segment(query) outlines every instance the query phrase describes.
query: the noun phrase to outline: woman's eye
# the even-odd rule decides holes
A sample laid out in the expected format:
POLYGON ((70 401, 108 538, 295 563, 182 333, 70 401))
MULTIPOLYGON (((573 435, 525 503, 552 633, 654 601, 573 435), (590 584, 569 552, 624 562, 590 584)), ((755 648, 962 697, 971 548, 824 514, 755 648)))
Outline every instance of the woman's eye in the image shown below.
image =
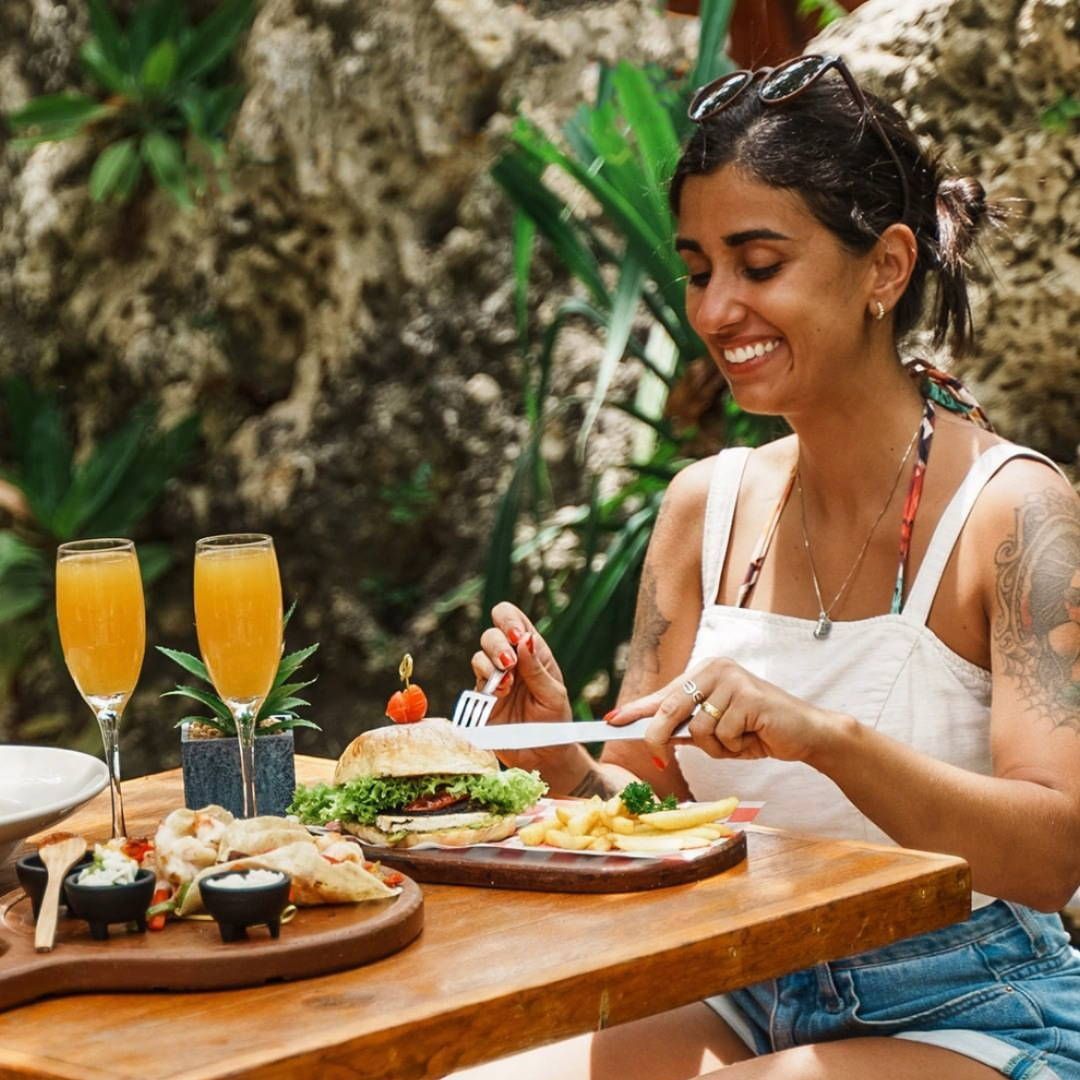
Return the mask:
POLYGON ((744 272, 747 278, 754 281, 763 281, 768 279, 775 275, 781 267, 781 263, 778 262, 771 265, 763 267, 746 267, 744 272))
POLYGON ((703 287, 708 283, 709 274, 706 270, 702 272, 688 274, 686 279, 690 285, 698 288, 703 287))

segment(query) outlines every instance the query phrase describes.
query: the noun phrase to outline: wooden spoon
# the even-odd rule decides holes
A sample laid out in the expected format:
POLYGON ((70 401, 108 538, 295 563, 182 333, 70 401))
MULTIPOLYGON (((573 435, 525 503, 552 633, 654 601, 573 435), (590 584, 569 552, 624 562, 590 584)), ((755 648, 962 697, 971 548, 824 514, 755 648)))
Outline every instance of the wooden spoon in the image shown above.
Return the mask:
POLYGON ((47 882, 35 928, 35 949, 39 952, 52 951, 56 931, 60 893, 64 878, 71 867, 86 851, 87 845, 84 838, 58 833, 45 838, 39 848, 39 855, 47 873, 47 882))

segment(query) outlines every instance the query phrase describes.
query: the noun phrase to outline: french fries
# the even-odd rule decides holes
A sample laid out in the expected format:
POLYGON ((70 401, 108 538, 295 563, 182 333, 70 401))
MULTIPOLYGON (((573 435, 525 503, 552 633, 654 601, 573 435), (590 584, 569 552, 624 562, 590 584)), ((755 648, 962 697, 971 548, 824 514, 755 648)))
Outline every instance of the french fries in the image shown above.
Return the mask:
POLYGON ((570 851, 613 851, 663 853, 706 847, 715 841, 733 834, 733 830, 720 822, 731 815, 738 803, 736 798, 637 815, 630 813, 617 795, 605 801, 597 796, 577 807, 562 805, 555 808, 555 817, 531 823, 517 833, 527 847, 547 846, 570 851))

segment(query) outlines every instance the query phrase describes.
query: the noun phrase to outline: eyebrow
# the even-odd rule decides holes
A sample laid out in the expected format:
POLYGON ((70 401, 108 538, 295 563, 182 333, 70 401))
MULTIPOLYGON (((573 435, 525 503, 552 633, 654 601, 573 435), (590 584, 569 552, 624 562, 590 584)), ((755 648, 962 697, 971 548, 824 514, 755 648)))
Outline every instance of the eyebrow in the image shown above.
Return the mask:
MULTIPOLYGON (((730 234, 722 238, 725 245, 732 248, 757 240, 770 240, 789 241, 790 237, 770 229, 764 228, 756 228, 730 234)), ((685 237, 676 237, 675 244, 675 251, 690 251, 703 254, 702 246, 695 240, 685 237)))

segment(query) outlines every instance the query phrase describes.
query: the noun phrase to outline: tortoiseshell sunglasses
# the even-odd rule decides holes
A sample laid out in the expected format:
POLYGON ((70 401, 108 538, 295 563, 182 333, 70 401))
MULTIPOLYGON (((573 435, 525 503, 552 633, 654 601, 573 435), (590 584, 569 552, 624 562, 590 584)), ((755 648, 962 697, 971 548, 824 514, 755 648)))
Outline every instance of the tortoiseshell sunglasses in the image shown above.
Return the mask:
POLYGON ((830 69, 834 69, 841 75, 853 97, 894 161, 903 189, 904 210, 900 220, 906 220, 910 204, 909 187, 904 167, 892 143, 846 64, 838 55, 808 55, 795 58, 777 67, 752 71, 744 69, 724 75, 700 88, 695 92, 688 108, 688 118, 697 123, 702 123, 732 104, 745 90, 759 80, 758 93, 760 100, 767 105, 781 104, 797 96, 816 82, 830 69))

